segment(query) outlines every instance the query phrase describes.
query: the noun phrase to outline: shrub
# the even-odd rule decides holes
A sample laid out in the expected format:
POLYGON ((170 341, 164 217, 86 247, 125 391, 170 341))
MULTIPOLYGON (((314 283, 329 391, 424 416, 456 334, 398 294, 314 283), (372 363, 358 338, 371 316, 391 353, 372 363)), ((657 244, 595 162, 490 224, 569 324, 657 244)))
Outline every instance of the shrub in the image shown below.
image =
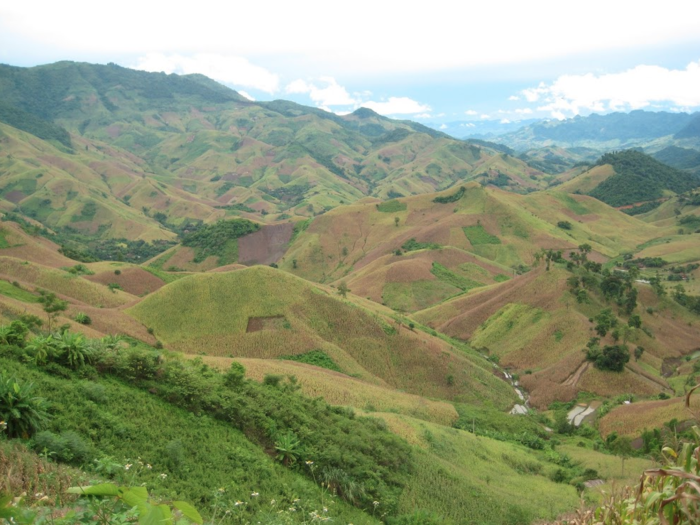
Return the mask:
POLYGON ((4 373, 0 373, 0 420, 4 421, 7 427, 8 437, 20 437, 27 438, 44 427, 50 419, 48 401, 42 397, 34 396, 34 383, 20 383, 14 378, 6 377, 4 373))
POLYGON ((558 227, 565 230, 571 230, 572 228, 572 224, 568 221, 560 221, 558 222, 557 223, 557 227, 558 227))
POLYGON ((43 431, 36 434, 34 438, 33 448, 37 453, 46 454, 59 461, 76 465, 83 464, 89 460, 91 455, 91 450, 89 446, 80 435, 72 431, 65 431, 58 435, 48 431, 43 431))
POLYGON ((90 325, 92 321, 90 317, 86 314, 82 312, 78 312, 75 316, 74 320, 78 323, 84 325, 90 325))

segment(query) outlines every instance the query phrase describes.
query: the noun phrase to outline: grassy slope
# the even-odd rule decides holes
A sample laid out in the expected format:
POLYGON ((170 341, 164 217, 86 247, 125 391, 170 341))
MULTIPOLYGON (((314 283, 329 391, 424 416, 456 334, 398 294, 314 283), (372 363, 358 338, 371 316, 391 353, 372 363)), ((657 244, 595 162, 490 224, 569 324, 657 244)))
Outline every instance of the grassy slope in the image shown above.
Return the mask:
MULTIPOLYGON (((433 202, 434 194, 399 199, 406 209, 388 213, 382 212, 371 202, 343 207, 316 218, 305 231, 297 235, 280 264, 282 268, 302 277, 319 282, 337 282, 344 278, 358 294, 409 311, 426 308, 462 291, 449 282, 440 282, 431 270, 433 262, 438 262, 460 276, 482 284, 492 284, 499 273, 506 277, 512 275, 512 267, 532 264, 535 252, 543 248, 568 251, 583 243, 592 244, 596 260, 603 261, 659 235, 660 231, 635 218, 627 216, 592 198, 551 191, 523 196, 468 183, 464 197, 454 203, 438 204, 433 202), (411 238, 423 243, 433 243, 448 249, 413 252, 398 256, 393 253, 411 238), (469 229, 480 228, 484 234, 469 241, 469 229), (572 224, 571 231, 556 227, 561 220, 572 224)), ((438 194, 445 197, 454 194, 455 189, 438 194)))
POLYGON ((473 346, 486 348, 499 357, 501 364, 519 373, 523 384, 531 392, 531 402, 536 406, 546 406, 556 399, 571 400, 579 390, 592 392, 605 396, 631 392, 643 395, 650 395, 670 387, 661 376, 663 360, 674 358, 692 351, 700 334, 700 328, 692 320, 692 315, 670 301, 660 303, 646 286, 641 285, 638 310, 645 326, 650 330, 654 337, 638 332, 629 344, 643 346, 646 350, 639 363, 632 361, 622 375, 602 372, 586 364, 582 349, 593 334, 588 318, 606 305, 596 303, 579 305, 567 290, 565 281, 569 273, 555 267, 550 273, 539 268, 506 283, 477 290, 415 314, 417 320, 454 337, 468 339, 473 346), (645 310, 652 305, 656 311, 653 315, 645 310))
POLYGON ((341 520, 367 524, 376 523, 374 519, 336 499, 325 502, 323 491, 310 481, 274 462, 264 451, 247 440, 243 433, 232 426, 205 415, 194 415, 160 400, 149 394, 114 380, 104 379, 78 381, 64 380, 31 369, 2 358, 2 368, 22 381, 33 381, 37 386, 37 394, 54 401, 54 417, 49 430, 57 433, 70 428, 88 438, 95 450, 119 463, 130 463, 137 472, 120 474, 119 481, 131 485, 145 484, 154 495, 176 499, 181 498, 191 502, 207 514, 212 515, 214 498, 220 488, 226 489, 226 499, 245 501, 258 509, 274 500, 290 506, 295 498, 304 499, 301 503, 307 512, 328 505, 333 516, 341 520), (152 465, 152 470, 139 468, 138 461, 152 465), (259 492, 260 502, 251 497, 251 492, 259 492))
POLYGON ((466 354, 431 336, 390 325, 388 320, 330 295, 325 291, 288 274, 265 267, 254 267, 233 272, 196 275, 169 284, 131 308, 129 312, 145 325, 153 328, 157 337, 170 348, 192 353, 204 352, 209 355, 266 358, 297 354, 316 349, 322 349, 344 369, 368 381, 387 385, 416 394, 447 399, 464 399, 479 403, 487 401, 506 408, 514 397, 507 384, 494 378, 487 366, 476 354, 466 354), (247 333, 249 318, 283 316, 286 326, 247 333), (454 381, 451 386, 447 378, 451 375, 454 381))

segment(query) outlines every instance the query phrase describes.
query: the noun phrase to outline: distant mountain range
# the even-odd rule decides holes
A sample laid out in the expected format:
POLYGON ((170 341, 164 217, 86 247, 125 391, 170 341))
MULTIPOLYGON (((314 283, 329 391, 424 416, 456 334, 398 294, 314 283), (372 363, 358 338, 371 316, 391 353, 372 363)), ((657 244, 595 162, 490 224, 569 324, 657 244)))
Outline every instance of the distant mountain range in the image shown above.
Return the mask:
POLYGON ((193 221, 206 222, 229 215, 242 215, 265 222, 294 217, 306 217, 370 196, 385 199, 445 189, 469 180, 492 181, 513 191, 526 192, 547 186, 542 172, 507 154, 502 146, 456 140, 443 133, 414 122, 391 120, 363 107, 346 117, 285 101, 253 102, 201 75, 178 76, 132 70, 113 65, 62 62, 27 69, 0 65, 0 117, 6 158, 0 188, 4 209, 20 211, 52 227, 68 227, 90 233, 150 239, 167 237, 193 221))
POLYGON ((524 126, 516 131, 503 134, 490 139, 504 144, 518 151, 550 146, 571 147, 585 147, 599 149, 622 149, 634 147, 659 148, 655 142, 661 139, 668 145, 672 143, 678 146, 697 147, 700 143, 700 114, 638 111, 627 113, 618 112, 605 115, 594 114, 584 117, 579 116, 561 121, 556 120, 540 121, 524 126))

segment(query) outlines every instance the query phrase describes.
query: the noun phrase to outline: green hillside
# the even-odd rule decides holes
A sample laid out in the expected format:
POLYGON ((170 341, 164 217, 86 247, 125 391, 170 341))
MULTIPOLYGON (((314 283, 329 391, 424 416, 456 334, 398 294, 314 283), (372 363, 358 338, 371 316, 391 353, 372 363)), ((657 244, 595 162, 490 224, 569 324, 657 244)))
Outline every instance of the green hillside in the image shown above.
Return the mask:
POLYGON ((664 196, 666 191, 681 193, 692 189, 700 185, 700 179, 689 174, 667 166, 640 152, 633 150, 627 150, 603 155, 597 164, 602 166, 608 164, 613 167, 615 174, 599 184, 588 194, 614 206, 621 206, 658 199, 664 196))
POLYGON ((199 75, 178 76, 134 71, 114 65, 106 66, 67 62, 32 68, 0 67, 0 88, 6 123, 15 125, 39 138, 53 141, 64 149, 71 145, 73 154, 66 158, 58 149, 49 155, 26 151, 27 140, 36 149, 41 142, 7 131, 13 140, 4 151, 13 158, 12 171, 25 182, 5 186, 10 202, 51 227, 87 229, 87 220, 103 236, 134 238, 139 234, 124 234, 129 227, 112 226, 116 214, 127 221, 178 232, 193 222, 210 222, 226 215, 244 216, 264 222, 292 216, 309 217, 369 195, 385 198, 431 192, 476 178, 521 192, 541 187, 541 172, 483 145, 468 144, 416 123, 387 119, 365 108, 345 117, 283 101, 256 103, 245 100, 235 92, 199 75), (70 209, 63 209, 63 201, 76 192, 83 198, 70 209), (99 197, 118 203, 119 210, 111 210, 99 197), (68 225, 51 212, 74 218, 68 225), (79 176, 82 187, 65 175, 79 176), (37 204, 48 199, 52 202, 37 210, 37 204), (56 199, 44 193, 48 185, 56 199), (30 181, 41 173, 44 180, 30 181))
POLYGON ((399 327, 392 319, 364 310, 285 272, 259 266, 233 272, 197 275, 181 279, 160 289, 130 309, 129 313, 151 329, 167 347, 188 353, 233 357, 276 358, 321 350, 344 370, 371 383, 383 384, 412 393, 445 399, 461 399, 476 403, 487 403, 506 408, 514 399, 510 386, 492 376, 484 359, 473 351, 452 347, 440 339, 399 327))

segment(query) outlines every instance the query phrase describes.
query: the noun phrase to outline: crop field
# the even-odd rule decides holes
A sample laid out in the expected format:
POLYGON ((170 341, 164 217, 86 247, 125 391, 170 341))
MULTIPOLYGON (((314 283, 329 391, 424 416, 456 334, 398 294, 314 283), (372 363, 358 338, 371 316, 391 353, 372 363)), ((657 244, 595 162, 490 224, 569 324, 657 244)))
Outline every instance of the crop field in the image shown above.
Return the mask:
POLYGON ((670 242, 651 246, 641 251, 634 255, 639 258, 650 257, 661 257, 670 263, 679 264, 687 264, 685 263, 700 261, 700 234, 695 233, 690 235, 675 236, 670 239, 670 242))
POLYGON ((107 287, 87 281, 80 277, 61 270, 44 267, 37 264, 6 257, 0 257, 0 275, 11 281, 16 280, 26 286, 31 285, 37 288, 44 288, 78 301, 94 306, 111 307, 119 306, 134 300, 134 296, 119 290, 111 291, 107 287))
POLYGON ((472 226, 467 226, 463 228, 465 235, 473 246, 488 244, 501 244, 501 240, 497 236, 487 233, 483 226, 479 224, 472 226))
POLYGON ((595 488, 592 492, 609 491, 626 484, 631 485, 638 481, 640 472, 655 466, 653 462, 646 458, 625 458, 624 463, 624 474, 622 468, 622 461, 620 457, 593 450, 590 448, 577 446, 572 443, 567 443, 557 446, 557 450, 569 456, 575 461, 579 462, 587 468, 595 469, 602 479, 606 480, 606 484, 595 488))
MULTIPOLYGON (((312 397, 323 397, 329 404, 353 407, 368 412, 394 412, 443 425, 449 426, 457 419, 457 413, 451 404, 441 401, 436 401, 365 382, 355 378, 302 363, 264 359, 238 358, 234 360, 241 363, 246 368, 246 375, 261 382, 267 374, 291 376, 296 376, 303 393, 312 397)), ((229 368, 233 359, 205 356, 201 358, 205 363, 223 370, 229 368)))
POLYGON ((674 419, 680 422, 695 418, 700 410, 700 401, 696 395, 691 400, 691 407, 689 411, 685 406, 685 397, 654 401, 639 401, 626 405, 622 405, 612 410, 599 420, 599 428, 602 435, 606 436, 613 432, 624 436, 637 437, 641 435, 642 431, 657 428, 674 419))
POLYGON ((488 364, 479 357, 467 356, 435 337, 396 326, 350 303, 331 296, 307 283, 286 273, 261 266, 235 272, 194 275, 167 285, 130 308, 128 312, 146 326, 153 328, 155 334, 168 348, 188 353, 230 357, 274 358, 307 352, 318 348, 327 353, 343 370, 380 379, 392 387, 416 394, 449 399, 468 399, 480 403, 489 399, 505 409, 514 395, 509 386, 492 375, 488 364), (284 316, 287 321, 280 329, 246 332, 250 317, 284 316))
POLYGON ((117 284, 126 292, 136 296, 142 296, 157 290, 165 284, 163 280, 144 269, 137 267, 126 267, 122 269, 113 269, 97 273, 84 277, 89 281, 105 285, 108 285, 112 283, 117 284))
POLYGON ((4 246, 0 247, 0 256, 11 257, 19 259, 38 263, 50 267, 57 268, 74 264, 72 260, 65 257, 58 252, 59 246, 45 238, 41 237, 33 237, 23 232, 18 224, 11 222, 3 222, 0 231, 3 231, 4 246))
POLYGON ((517 523, 521 520, 549 519, 575 506, 578 499, 575 489, 569 485, 552 483, 547 477, 557 466, 542 461, 524 447, 476 436, 467 432, 436 425, 397 414, 376 414, 386 420, 389 428, 409 441, 418 444, 422 450, 416 454, 417 468, 414 476, 422 482, 410 483, 401 500, 401 507, 407 509, 423 506, 425 501, 430 500, 446 518, 461 519, 468 523, 517 523), (497 522, 490 515, 494 508, 499 509, 497 522), (511 502, 522 502, 521 509, 514 509, 511 502), (522 498, 523 487, 527 487, 528 498, 522 498))
POLYGON ((462 293, 462 290, 445 282, 437 280, 416 280, 408 283, 398 282, 387 282, 383 288, 382 297, 382 302, 391 308, 399 312, 413 312, 424 309, 428 307, 441 302, 451 297, 462 293))
POLYGON ((39 300, 39 296, 28 291, 20 287, 15 286, 8 281, 0 280, 0 294, 20 301, 31 303, 37 303, 39 300))
POLYGON ((599 370, 594 367, 589 367, 580 379, 579 384, 581 389, 603 396, 614 396, 629 393, 634 393, 640 395, 652 395, 657 394, 663 389, 660 385, 643 377, 639 374, 635 374, 627 367, 623 372, 619 373, 599 370))

